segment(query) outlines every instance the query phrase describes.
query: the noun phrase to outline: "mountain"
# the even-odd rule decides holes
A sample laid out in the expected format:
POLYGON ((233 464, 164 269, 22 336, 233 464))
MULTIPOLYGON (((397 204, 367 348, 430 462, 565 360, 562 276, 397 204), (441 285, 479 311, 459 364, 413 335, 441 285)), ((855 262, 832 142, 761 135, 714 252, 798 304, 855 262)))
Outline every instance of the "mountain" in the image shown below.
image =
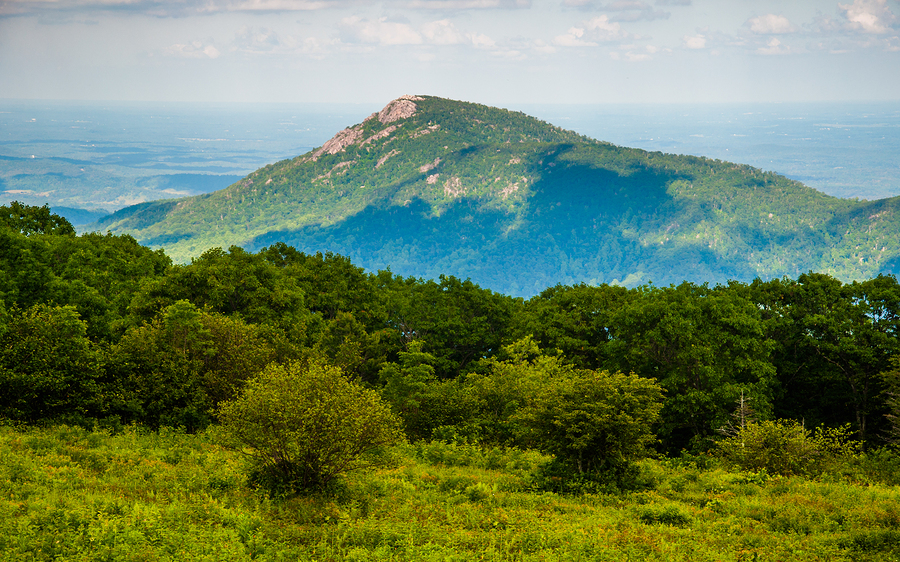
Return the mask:
POLYGON ((77 226, 93 223, 106 217, 109 213, 102 210, 89 210, 78 208, 59 206, 55 206, 50 208, 52 212, 61 216, 68 220, 72 225, 77 226))
POLYGON ((720 282, 796 275, 814 269, 848 281, 897 271, 900 258, 899 197, 871 202, 835 198, 773 173, 730 162, 625 148, 581 136, 517 112, 428 96, 403 96, 311 152, 261 168, 226 189, 195 197, 146 203, 122 209, 91 227, 133 236, 146 245, 164 248, 175 260, 186 261, 211 247, 237 245, 253 250, 282 241, 306 252, 329 251, 349 256, 356 264, 373 270, 390 267, 394 273, 427 277, 451 274, 509 294, 531 295, 557 283, 676 283, 682 280, 720 282))

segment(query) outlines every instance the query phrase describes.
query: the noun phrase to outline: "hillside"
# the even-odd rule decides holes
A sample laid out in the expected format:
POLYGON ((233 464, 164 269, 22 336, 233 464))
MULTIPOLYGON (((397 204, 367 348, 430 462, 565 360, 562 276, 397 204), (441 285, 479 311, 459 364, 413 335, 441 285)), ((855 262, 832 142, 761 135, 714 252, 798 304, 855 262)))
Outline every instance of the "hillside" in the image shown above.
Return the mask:
POLYGON ((237 245, 254 250, 281 240, 303 251, 331 251, 349 256, 353 262, 370 269, 390 268, 397 274, 430 277, 451 273, 505 293, 530 295, 556 283, 676 283, 687 278, 695 282, 792 276, 815 269, 849 281, 897 270, 900 253, 896 198, 871 202, 843 200, 825 195, 777 174, 717 160, 642 151, 593 140, 516 112, 428 96, 404 96, 309 153, 262 168, 224 190, 191 198, 147 203, 123 209, 93 226, 100 230, 132 235, 144 244, 164 248, 174 259, 185 262, 211 247, 237 245))

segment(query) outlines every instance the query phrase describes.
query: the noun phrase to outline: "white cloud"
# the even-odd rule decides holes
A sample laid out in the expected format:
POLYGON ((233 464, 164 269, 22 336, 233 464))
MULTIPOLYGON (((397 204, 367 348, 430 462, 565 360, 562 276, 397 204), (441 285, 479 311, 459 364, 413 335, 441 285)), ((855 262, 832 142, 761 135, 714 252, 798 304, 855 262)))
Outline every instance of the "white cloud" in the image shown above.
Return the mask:
POLYGON ((336 2, 323 0, 212 0, 205 3, 205 7, 199 10, 217 12, 226 11, 249 12, 277 12, 300 11, 319 10, 334 6, 336 2))
POLYGON ((550 54, 555 53, 557 49, 552 45, 549 44, 542 40, 539 39, 534 41, 532 46, 533 50, 539 53, 544 54, 550 54))
POLYGON ((572 27, 565 34, 554 37, 552 41, 554 45, 565 47, 595 47, 599 45, 597 43, 583 39, 585 30, 584 28, 572 27))
POLYGON ((360 44, 386 46, 403 45, 434 45, 439 46, 466 45, 479 49, 494 49, 497 45, 493 39, 483 33, 463 33, 447 18, 426 23, 417 28, 405 21, 392 21, 383 17, 377 20, 369 20, 354 16, 343 19, 338 26, 341 42, 348 44, 360 44))
POLYGON ((635 45, 623 45, 618 48, 621 53, 615 51, 611 53, 611 57, 615 60, 623 60, 630 62, 639 62, 651 60, 655 54, 662 52, 670 52, 670 49, 662 49, 653 45, 646 45, 642 47, 635 45))
POLYGON ((760 47, 755 51, 759 54, 768 55, 777 55, 789 53, 791 51, 783 45, 780 40, 774 37, 768 39, 765 47, 760 47))
POLYGON ((458 30, 453 23, 446 19, 427 23, 421 26, 420 32, 427 43, 435 45, 449 45, 468 44, 480 49, 493 48, 495 45, 495 41, 486 35, 478 33, 463 33, 458 30))
POLYGON ((467 39, 471 42, 474 47, 482 49, 494 48, 496 44, 495 41, 486 35, 477 33, 467 34, 467 39))
POLYGON ((525 55, 521 51, 514 49, 499 49, 491 52, 491 55, 500 58, 515 60, 521 60, 525 58, 525 55))
POLYGON ((580 26, 574 26, 569 29, 566 34, 558 36, 553 39, 553 44, 567 47, 596 46, 600 43, 625 40, 632 36, 623 30, 619 23, 610 21, 608 15, 601 15, 584 22, 580 26))
POLYGON ((324 40, 314 37, 299 38, 289 35, 284 36, 266 28, 256 28, 248 26, 243 26, 235 32, 234 38, 230 44, 228 50, 233 53, 240 53, 261 56, 291 56, 302 55, 317 59, 328 53, 328 47, 335 44, 336 40, 324 40))
POLYGON ((838 4, 839 9, 843 12, 848 22, 847 26, 853 30, 876 34, 883 34, 891 31, 891 26, 896 18, 887 5, 887 0, 856 0, 851 4, 838 4))
POLYGON ((205 44, 200 41, 192 41, 191 43, 179 44, 174 44, 164 50, 163 53, 165 56, 200 59, 215 59, 220 56, 220 52, 213 44, 205 44))
POLYGON ((141 14, 156 17, 182 17, 194 15, 206 15, 227 12, 285 12, 319 10, 349 4, 344 0, 62 0, 3 0, 0 4, 0 15, 59 12, 106 12, 141 14))
POLYGON ((888 52, 895 52, 900 41, 900 28, 897 24, 898 18, 890 10, 887 0, 856 0, 851 4, 838 4, 839 13, 834 17, 821 14, 814 18, 812 29, 819 37, 808 45, 809 49, 838 54, 854 52, 881 50, 888 52))
POLYGON ((532 6, 531 0, 411 0, 406 6, 415 9, 454 10, 505 9, 526 9, 532 6))
POLYGON ((407 23, 390 21, 385 17, 375 20, 367 20, 354 15, 341 20, 339 27, 341 41, 345 43, 355 43, 385 45, 411 45, 423 43, 423 37, 407 23))
POLYGON ((759 17, 751 18, 747 23, 753 33, 762 34, 778 34, 793 33, 795 29, 788 19, 784 16, 772 14, 768 14, 759 17))
POLYGON ((595 11, 613 12, 611 19, 614 21, 638 21, 642 20, 651 21, 657 19, 667 19, 672 15, 668 12, 656 10, 648 3, 640 0, 617 0, 610 3, 604 3, 599 0, 563 0, 563 5, 573 8, 595 11))
POLYGON ((237 31, 232 47, 236 50, 251 52, 271 52, 276 51, 284 46, 283 42, 276 33, 265 28, 253 29, 248 26, 244 26, 237 31))
POLYGON ((706 42, 707 40, 705 36, 701 34, 694 36, 685 36, 683 39, 684 46, 689 49, 702 49, 706 48, 706 42))
POLYGON ((448 20, 444 19, 424 24, 421 29, 421 33, 429 43, 440 45, 451 45, 461 43, 465 41, 465 36, 457 30, 455 26, 448 20))

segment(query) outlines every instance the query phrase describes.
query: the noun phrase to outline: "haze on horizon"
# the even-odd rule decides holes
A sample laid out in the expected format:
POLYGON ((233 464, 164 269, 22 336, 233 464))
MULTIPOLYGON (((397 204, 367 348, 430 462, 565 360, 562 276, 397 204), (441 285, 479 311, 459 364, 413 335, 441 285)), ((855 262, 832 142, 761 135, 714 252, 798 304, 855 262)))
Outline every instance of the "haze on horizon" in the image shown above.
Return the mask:
POLYGON ((900 4, 897 0, 804 0, 789 2, 767 0, 85 0, 0 0, 0 98, 207 102, 299 102, 382 103, 406 93, 422 93, 489 104, 596 103, 887 101, 900 100, 900 4))

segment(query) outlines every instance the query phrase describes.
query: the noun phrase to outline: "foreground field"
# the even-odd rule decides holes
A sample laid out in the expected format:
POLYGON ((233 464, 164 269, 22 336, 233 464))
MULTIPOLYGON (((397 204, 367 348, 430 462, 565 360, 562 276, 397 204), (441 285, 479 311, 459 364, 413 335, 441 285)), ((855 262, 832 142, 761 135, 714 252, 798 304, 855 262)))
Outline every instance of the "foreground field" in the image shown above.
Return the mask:
POLYGON ((0 426, 0 560, 488 560, 900 560, 900 489, 883 485, 854 483, 846 478, 821 481, 732 472, 683 460, 645 461, 646 490, 617 495, 566 497, 532 491, 531 473, 545 458, 535 453, 489 450, 440 444, 406 445, 397 449, 395 468, 355 477, 329 497, 272 499, 248 487, 242 473, 242 456, 218 446, 213 431, 197 436, 165 431, 154 433, 132 428, 115 434, 64 427, 20 430, 0 426))

